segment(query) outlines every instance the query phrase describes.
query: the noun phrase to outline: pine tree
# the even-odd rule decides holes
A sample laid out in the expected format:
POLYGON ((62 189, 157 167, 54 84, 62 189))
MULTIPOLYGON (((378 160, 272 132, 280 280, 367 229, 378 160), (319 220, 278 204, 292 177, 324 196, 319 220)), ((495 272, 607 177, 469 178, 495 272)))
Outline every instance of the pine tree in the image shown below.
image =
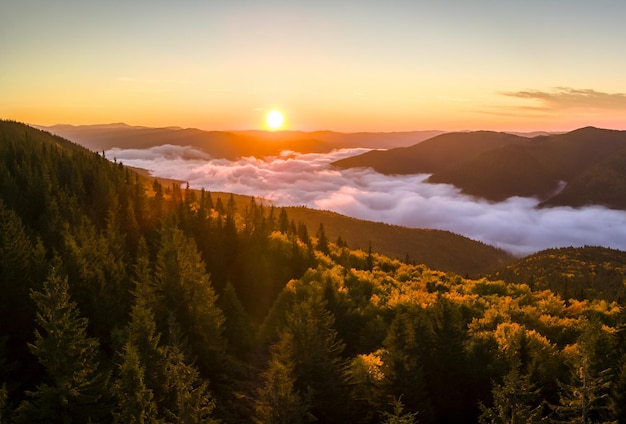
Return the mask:
POLYGON ((290 228, 290 224, 288 216, 285 208, 281 208, 278 221, 278 230, 283 233, 286 234, 289 232, 290 228))
POLYGON ((442 422, 458 422, 476 411, 477 399, 472 391, 467 389, 467 383, 470 378, 466 358, 464 344, 466 337, 466 325, 461 314, 459 306, 439 293, 436 302, 424 317, 432 331, 433 341, 426 344, 424 360, 429 364, 424 371, 424 376, 427 383, 435 416, 435 421, 442 422), (456 408, 446 408, 449 404, 454 404, 456 408))
POLYGON ((103 412, 104 405, 98 406, 106 387, 105 376, 100 372, 97 357, 99 353, 98 340, 86 336, 87 319, 80 317, 76 304, 71 301, 68 291, 67 277, 62 277, 58 272, 57 267, 53 267, 43 285, 42 291, 32 291, 31 296, 37 308, 35 340, 29 347, 44 368, 47 378, 33 392, 26 392, 30 399, 23 402, 17 410, 18 422, 33 422, 52 421, 62 423, 96 421, 103 412))
POLYGON ((181 230, 170 224, 162 230, 161 243, 157 256, 155 275, 158 293, 162 302, 159 310, 160 322, 164 323, 168 318, 170 313, 174 314, 176 320, 186 331, 193 349, 200 359, 199 366, 205 375, 212 375, 223 372, 221 361, 225 346, 222 338, 224 319, 222 312, 216 305, 217 296, 213 289, 204 264, 194 242, 186 237, 181 230))
POLYGON ((263 386, 258 391, 258 395, 256 406, 257 422, 264 424, 297 424, 311 422, 315 420, 309 411, 310 406, 306 397, 304 397, 295 389, 295 382, 293 364, 289 362, 283 362, 274 356, 269 362, 267 370, 262 374, 263 386))
POLYGON ((228 282, 222 295, 219 300, 219 305, 225 316, 224 335, 226 338, 228 351, 233 354, 242 359, 246 357, 246 355, 250 354, 255 344, 254 335, 248 316, 238 297, 235 289, 232 284, 228 282))
POLYGON ((235 201, 234 196, 231 192, 229 199, 227 203, 226 210, 227 214, 233 215, 237 210, 236 202, 235 201))
POLYGON ((362 354, 355 357, 345 371, 345 378, 350 391, 350 402, 351 410, 350 415, 355 418, 355 422, 373 422, 378 413, 383 409, 388 400, 383 389, 384 377, 382 370, 382 360, 380 356, 381 350, 370 354, 362 354))
POLYGON ((164 390, 162 386, 163 374, 164 358, 162 349, 159 345, 160 335, 156 330, 156 326, 153 313, 142 296, 138 296, 131 312, 131 318, 127 328, 127 344, 137 354, 139 363, 143 370, 143 380, 147 389, 151 389, 155 396, 155 401, 160 402, 164 395, 164 390))
POLYGON ((127 342, 123 350, 122 357, 122 361, 119 367, 119 376, 114 383, 113 390, 117 403, 114 413, 114 422, 118 423, 129 424, 157 423, 162 421, 157 420, 157 410, 156 405, 153 399, 153 391, 147 388, 144 382, 144 369, 140 361, 139 355, 137 350, 132 343, 127 342))
POLYGON ((163 348, 164 362, 164 375, 163 380, 166 396, 163 402, 167 421, 178 424, 191 424, 200 423, 215 424, 220 422, 212 416, 216 405, 208 386, 208 381, 202 381, 196 368, 189 364, 185 356, 183 344, 179 338, 179 331, 175 322, 170 319, 170 342, 163 348))
POLYGON ((372 252, 372 248, 371 241, 368 246, 365 269, 369 271, 372 271, 374 266, 373 256, 372 252))
POLYGON ((536 401, 539 395, 539 391, 532 382, 530 376, 521 373, 521 363, 518 361, 514 363, 501 384, 494 384, 492 391, 494 404, 491 408, 487 408, 481 405, 482 413, 480 417, 480 422, 484 423, 499 424, 521 424, 537 422, 541 420, 541 406, 536 406, 536 401))
POLYGON ((316 249, 327 255, 329 255, 330 254, 328 237, 327 239, 325 232, 323 224, 320 223, 320 226, 316 235, 317 238, 316 249))
POLYGON ((583 424, 594 422, 601 422, 606 420, 608 416, 611 369, 606 367, 605 356, 613 348, 606 343, 610 338, 602 329, 601 322, 586 322, 582 333, 579 337, 576 344, 576 352, 571 359, 571 376, 569 382, 561 382, 560 404, 553 408, 564 422, 579 422, 583 424))
POLYGON ((45 251, 40 243, 32 243, 21 220, 15 212, 6 207, 0 198, 0 345, 2 352, 2 358, 10 362, 13 366, 9 369, 0 369, 0 382, 4 380, 22 379, 25 375, 24 370, 31 369, 36 365, 35 360, 28 352, 26 343, 31 340, 33 322, 35 318, 35 312, 29 297, 29 289, 40 285, 45 273, 43 264, 45 251))
POLYGON ((311 246, 311 241, 309 236, 307 227, 304 223, 300 222, 298 223, 297 232, 298 238, 306 245, 309 247, 311 246))
POLYGON ((226 209, 223 204, 221 197, 218 197, 216 202, 215 205, 215 210, 221 215, 225 214, 226 210, 226 209))
POLYGON ((344 344, 340 341, 334 328, 334 318, 328 311, 320 294, 311 291, 293 305, 286 317, 286 326, 282 331, 279 342, 273 347, 273 356, 283 364, 293 363, 296 389, 300 393, 311 393, 311 413, 322 422, 343 422, 342 414, 345 410, 344 385, 342 378, 343 363, 340 356, 344 349, 344 344))
POLYGON ((616 374, 615 378, 611 387, 610 399, 609 406, 611 414, 611 418, 619 423, 623 423, 626 422, 626 355, 622 355, 616 374))
POLYGON ((425 331, 418 323, 424 322, 424 316, 421 310, 399 310, 388 330, 384 343, 384 349, 382 354, 383 364, 384 384, 390 398, 403 398, 405 404, 410 411, 419 412, 421 418, 427 421, 431 419, 432 412, 428 388, 424 376, 424 351, 429 343, 424 335, 425 331))
POLYGON ((215 206, 212 199, 211 193, 209 190, 206 194, 205 204, 208 211, 209 211, 215 208, 215 206))
POLYGON ((130 309, 130 300, 127 295, 131 288, 130 281, 126 273, 124 261, 125 254, 123 246, 123 237, 119 232, 117 218, 113 212, 109 211, 106 231, 100 235, 97 229, 87 217, 83 216, 76 227, 68 230, 64 236, 63 259, 67 269, 73 295, 86 316, 89 316, 91 328, 106 348, 111 346, 111 329, 116 327, 123 328, 130 309))
POLYGON ((393 413, 383 412, 383 416, 385 419, 382 424, 415 424, 418 422, 417 417, 418 413, 404 413, 404 406, 399 397, 392 402, 393 409, 393 413))

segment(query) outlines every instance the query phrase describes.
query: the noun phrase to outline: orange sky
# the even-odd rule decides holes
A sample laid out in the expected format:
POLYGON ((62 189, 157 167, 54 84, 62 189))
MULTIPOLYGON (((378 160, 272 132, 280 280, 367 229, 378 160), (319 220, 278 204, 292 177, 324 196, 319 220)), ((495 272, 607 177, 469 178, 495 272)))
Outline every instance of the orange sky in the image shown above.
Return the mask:
POLYGON ((266 112, 276 107, 285 113, 287 128, 295 130, 386 131, 431 129, 568 130, 587 125, 626 129, 626 57, 624 53, 626 3, 613 1, 523 2, 460 1, 366 2, 243 1, 217 2, 120 1, 99 2, 24 0, 0 5, 0 117, 42 125, 123 122, 134 125, 195 127, 210 130, 262 129, 266 112))

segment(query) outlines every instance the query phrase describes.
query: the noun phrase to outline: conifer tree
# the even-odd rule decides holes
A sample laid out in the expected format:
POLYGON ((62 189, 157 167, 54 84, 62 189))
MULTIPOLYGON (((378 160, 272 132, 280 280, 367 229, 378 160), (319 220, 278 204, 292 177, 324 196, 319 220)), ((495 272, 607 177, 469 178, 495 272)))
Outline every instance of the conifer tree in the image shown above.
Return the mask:
POLYGON ((218 303, 224 314, 225 319, 224 330, 224 335, 226 338, 228 351, 242 359, 251 352, 255 343, 253 330, 252 330, 248 316, 238 297, 235 289, 232 284, 228 282, 218 303))
POLYGON ((60 275, 56 267, 52 267, 41 291, 32 291, 31 295, 37 309, 35 340, 29 347, 44 368, 47 377, 33 392, 26 392, 30 399, 23 402, 18 409, 18 422, 42 422, 48 420, 61 423, 97 421, 105 405, 97 406, 106 390, 106 378, 99 370, 98 358, 99 353, 98 340, 86 336, 87 319, 80 317, 76 304, 70 300, 67 278, 60 275))
POLYGON ((153 392, 144 384, 144 369, 141 363, 137 349, 128 341, 123 350, 122 357, 122 361, 118 368, 119 376, 114 383, 113 390, 117 405, 114 411, 114 422, 124 424, 158 423, 163 421, 157 419, 157 408, 153 398, 153 392))
POLYGON ((199 423, 216 424, 220 421, 214 418, 213 414, 216 404, 208 387, 208 381, 202 381, 196 368, 187 361, 183 344, 180 338, 178 326, 173 318, 170 321, 170 329, 169 342, 163 349, 164 360, 163 381, 166 396, 163 402, 166 421, 178 424, 192 424, 199 423))
POLYGON ((383 389, 384 377, 382 370, 382 361, 380 357, 381 350, 367 355, 362 354, 355 357, 351 362, 345 372, 345 378, 350 390, 350 396, 351 416, 355 417, 355 421, 362 422, 373 422, 388 400, 383 389))
POLYGON ((278 221, 278 230, 283 233, 286 234, 289 232, 290 228, 290 224, 286 209, 285 208, 281 208, 278 221))
POLYGON ((560 404, 554 407, 560 419, 566 422, 579 422, 583 424, 594 422, 606 422, 609 409, 610 375, 611 370, 607 366, 604 356, 613 348, 605 343, 612 339, 603 331, 600 322, 592 321, 584 323, 584 328, 576 343, 575 352, 570 359, 571 373, 569 381, 561 382, 560 404))
POLYGON ((470 371, 466 359, 464 344, 466 337, 466 324, 463 319, 458 305, 439 293, 436 302, 424 317, 432 331, 432 342, 424 343, 427 347, 424 358, 428 364, 424 371, 424 376, 427 383, 436 421, 457 422, 463 419, 467 415, 475 412, 477 401, 472 392, 466 389, 470 371), (449 404, 454 404, 456 408, 446 408, 449 404))
POLYGON ((412 412, 419 412, 421 418, 427 421, 431 419, 432 411, 427 385, 424 378, 424 350, 428 344, 424 336, 424 329, 420 328, 419 322, 423 322, 423 315, 420 310, 400 310, 390 325, 384 344, 384 350, 382 354, 383 364, 384 383, 390 398, 403 398, 405 406, 412 412))
POLYGON ((221 215, 225 214, 226 210, 223 204, 221 197, 218 197, 216 202, 215 205, 215 210, 221 215))
POLYGON ((417 417, 418 413, 417 412, 413 413, 404 413, 404 406, 399 397, 392 402, 393 409, 393 413, 387 412, 383 412, 383 416, 385 419, 382 424, 414 424, 418 423, 417 417))
POLYGON ((169 314, 173 313, 176 319, 185 330, 189 338, 191 346, 200 359, 199 366, 206 375, 223 372, 221 363, 225 345, 222 338, 224 319, 223 313, 216 305, 217 298, 204 264, 194 242, 185 236, 181 230, 170 224, 162 230, 160 247, 157 256, 155 275, 158 293, 162 301, 159 313, 161 322, 169 319, 169 314))
POLYGON ((329 246, 329 242, 324 230, 324 226, 321 222, 318 231, 316 235, 317 238, 316 249, 327 255, 331 254, 330 253, 329 246))
POLYGON ((286 326, 282 331, 279 342, 273 347, 273 356, 283 364, 293 363, 296 389, 300 393, 311 393, 311 413, 319 420, 325 422, 343 422, 342 412, 345 412, 344 383, 342 377, 343 363, 340 356, 344 349, 344 344, 340 341, 334 328, 334 317, 327 311, 325 302, 321 298, 321 294, 312 291, 296 302, 287 314, 286 321, 286 326))
POLYGON ((237 210, 236 203, 234 197, 235 196, 231 193, 227 204, 226 209, 227 214, 234 214, 237 210))
POLYGON ((211 193, 212 192, 208 191, 206 193, 205 204, 208 211, 209 209, 209 211, 215 208, 215 206, 212 199, 211 193))
POLYGON ((296 389, 293 367, 292 363, 279 360, 278 358, 274 357, 270 361, 267 370, 262 374, 263 386, 258 391, 258 395, 256 406, 257 422, 264 424, 300 424, 314 421, 315 419, 309 412, 309 404, 306 396, 303 397, 296 389))
POLYGON ((32 323, 34 319, 34 309, 29 299, 29 289, 39 285, 45 274, 43 263, 45 251, 41 243, 33 244, 29 238, 25 227, 17 214, 5 206, 4 202, 0 198, 0 340, 3 346, 6 340, 7 352, 6 356, 12 360, 19 358, 19 366, 14 370, 19 374, 21 366, 28 367, 33 365, 30 361, 22 359, 27 355, 26 343, 32 333, 32 323))
POLYGON ((622 355, 614 380, 611 387, 609 406, 612 419, 620 423, 626 422, 626 355, 622 355))
POLYGON ((300 222, 298 223, 297 232, 298 238, 306 245, 310 247, 311 245, 311 241, 309 236, 307 227, 304 223, 300 222))
POLYGON ((368 249, 367 253, 365 269, 372 272, 374 264, 372 250, 372 248, 371 241, 368 245, 368 249))
MULTIPOLYGON (((126 330, 127 334, 126 342, 137 353, 139 364, 143 369, 143 378, 146 388, 152 390, 157 403, 164 397, 164 391, 162 383, 164 360, 162 348, 159 345, 160 339, 160 335, 157 331, 154 315, 150 307, 153 297, 152 289, 146 281, 142 282, 142 277, 138 270, 136 286, 134 293, 136 299, 131 311, 130 320, 126 330)), ((141 268, 141 258, 136 267, 141 268)))
POLYGON ((536 406, 536 401, 539 395, 539 391, 531 381, 531 376, 526 374, 521 374, 521 365, 518 360, 511 366, 511 370, 505 375, 502 384, 494 383, 492 391, 494 404, 491 408, 487 408, 481 405, 482 413, 479 420, 483 423, 500 424, 521 424, 537 422, 541 419, 541 405, 536 406))

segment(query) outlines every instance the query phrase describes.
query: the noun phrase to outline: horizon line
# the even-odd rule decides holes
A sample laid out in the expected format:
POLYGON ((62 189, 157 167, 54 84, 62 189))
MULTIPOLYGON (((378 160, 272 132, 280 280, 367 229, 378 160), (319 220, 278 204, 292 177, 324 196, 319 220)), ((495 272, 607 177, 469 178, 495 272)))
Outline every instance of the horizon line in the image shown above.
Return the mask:
POLYGON ((523 130, 513 129, 509 130, 497 129, 453 129, 449 130, 441 129, 423 129, 401 130, 366 130, 344 131, 328 129, 318 129, 314 130, 294 129, 269 130, 260 128, 236 129, 207 129, 196 127, 185 127, 177 125, 152 126, 144 125, 135 125, 124 122, 97 123, 85 124, 58 123, 50 125, 22 122, 25 124, 40 128, 51 128, 59 126, 84 127, 110 127, 114 126, 143 129, 195 130, 209 132, 239 133, 252 132, 272 134, 291 133, 313 133, 326 132, 342 134, 396 134, 405 133, 428 132, 455 133, 488 131, 492 132, 528 134, 534 133, 562 134, 585 128, 593 128, 616 131, 626 131, 626 129, 604 127, 592 125, 584 125, 568 129, 544 130, 546 129, 523 130))

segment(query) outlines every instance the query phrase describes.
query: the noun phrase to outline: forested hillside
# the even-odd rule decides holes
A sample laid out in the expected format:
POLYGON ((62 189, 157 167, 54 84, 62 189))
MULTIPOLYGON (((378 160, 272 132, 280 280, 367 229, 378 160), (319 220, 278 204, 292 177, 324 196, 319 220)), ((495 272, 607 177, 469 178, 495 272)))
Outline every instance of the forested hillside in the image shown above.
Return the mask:
POLYGON ((541 417, 551 421, 620 422, 626 419, 626 343, 623 308, 615 301, 569 299, 543 287, 483 279, 474 280, 360 250, 351 250, 343 239, 330 240, 323 226, 311 228, 291 218, 287 211, 250 202, 243 205, 231 197, 160 184, 62 139, 17 123, 0 121, 0 422, 185 423, 207 422, 244 423, 358 423, 537 422, 541 417))
POLYGON ((322 211, 301 207, 286 207, 289 217, 314 229, 323 223, 327 236, 333 241, 339 238, 349 242, 349 248, 375 251, 391 258, 401 259, 408 263, 424 264, 433 269, 453 272, 462 275, 477 276, 491 273, 505 265, 514 262, 515 258, 501 249, 444 230, 410 228, 377 222, 364 221, 328 211, 322 211))
POLYGON ((626 299, 626 252, 613 249, 594 246, 586 246, 581 248, 568 247, 541 251, 508 265, 501 270, 493 274, 492 278, 529 285, 532 290, 544 290, 548 289, 566 298, 574 298, 579 300, 592 299, 602 299, 608 301, 617 301, 622 305, 626 299))

